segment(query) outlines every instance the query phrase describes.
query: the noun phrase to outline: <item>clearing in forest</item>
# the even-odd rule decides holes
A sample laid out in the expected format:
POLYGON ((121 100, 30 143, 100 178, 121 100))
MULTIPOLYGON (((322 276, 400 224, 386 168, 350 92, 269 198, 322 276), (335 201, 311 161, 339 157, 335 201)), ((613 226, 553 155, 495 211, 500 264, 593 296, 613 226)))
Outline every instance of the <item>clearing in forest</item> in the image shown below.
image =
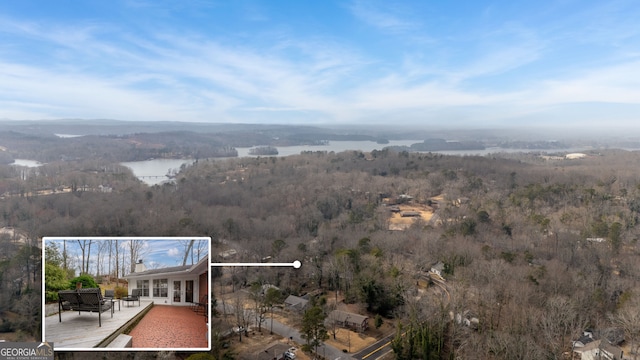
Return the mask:
MULTIPOLYGON (((404 230, 411 226, 418 218, 425 223, 430 221, 434 213, 434 207, 424 204, 417 203, 412 201, 405 203, 387 206, 391 212, 391 216, 389 220, 389 230, 404 230)), ((429 199, 435 202, 439 202, 443 201, 443 195, 429 199)))

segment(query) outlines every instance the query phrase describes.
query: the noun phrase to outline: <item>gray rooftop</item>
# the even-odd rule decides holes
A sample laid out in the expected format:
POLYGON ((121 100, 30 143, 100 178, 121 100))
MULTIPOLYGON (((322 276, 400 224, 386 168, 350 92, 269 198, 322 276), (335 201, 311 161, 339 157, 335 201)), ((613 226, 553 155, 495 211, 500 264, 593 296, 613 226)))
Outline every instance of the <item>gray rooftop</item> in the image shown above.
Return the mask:
POLYGON ((191 268, 193 265, 186 265, 182 266, 166 267, 162 268, 146 270, 142 272, 135 272, 128 275, 130 276, 150 275, 157 274, 171 273, 178 272, 182 272, 187 270, 191 268))

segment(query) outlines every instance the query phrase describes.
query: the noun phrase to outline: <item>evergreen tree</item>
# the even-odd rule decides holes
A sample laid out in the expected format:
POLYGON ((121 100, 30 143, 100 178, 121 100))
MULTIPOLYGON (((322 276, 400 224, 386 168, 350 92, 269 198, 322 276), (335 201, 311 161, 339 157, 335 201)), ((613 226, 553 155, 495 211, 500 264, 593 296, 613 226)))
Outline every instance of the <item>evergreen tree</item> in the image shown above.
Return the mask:
POLYGON ((326 316, 320 306, 316 305, 306 310, 303 317, 301 337, 307 340, 307 346, 309 349, 313 348, 314 352, 317 353, 317 348, 323 344, 323 342, 329 338, 324 322, 326 316))

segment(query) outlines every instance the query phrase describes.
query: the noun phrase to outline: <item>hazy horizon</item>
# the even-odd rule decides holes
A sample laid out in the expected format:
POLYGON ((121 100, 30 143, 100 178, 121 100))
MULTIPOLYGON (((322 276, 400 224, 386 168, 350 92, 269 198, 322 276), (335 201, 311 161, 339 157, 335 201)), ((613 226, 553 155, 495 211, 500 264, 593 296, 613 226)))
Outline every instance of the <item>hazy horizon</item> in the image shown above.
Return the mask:
POLYGON ((635 23, 640 14, 640 6, 631 1, 597 2, 512 3, 507 1, 454 3, 333 1, 315 3, 251 1, 218 3, 205 1, 178 2, 124 0, 107 3, 72 1, 65 6, 46 2, 9 2, 0 4, 0 120, 96 119, 335 126, 378 125, 436 126, 441 128, 580 127, 637 128, 640 111, 640 56, 637 51, 640 31, 635 23))
POLYGON ((17 131, 25 131, 37 126, 39 130, 48 129, 51 134, 78 135, 105 134, 105 131, 89 131, 92 127, 119 129, 112 134, 125 134, 147 132, 186 131, 196 132, 203 131, 211 133, 224 132, 245 127, 249 131, 258 131, 262 127, 307 127, 311 130, 354 135, 362 134, 390 139, 418 139, 428 137, 442 137, 449 133, 454 138, 458 135, 466 135, 471 138, 494 137, 507 137, 511 140, 561 140, 565 139, 602 140, 636 140, 640 139, 640 123, 626 125, 604 124, 595 126, 571 124, 505 124, 498 126, 483 126, 483 124, 454 125, 446 124, 398 124, 328 123, 311 124, 303 123, 249 123, 197 122, 165 120, 166 121, 106 119, 28 119, 22 120, 0 119, 0 124, 4 124, 17 131))

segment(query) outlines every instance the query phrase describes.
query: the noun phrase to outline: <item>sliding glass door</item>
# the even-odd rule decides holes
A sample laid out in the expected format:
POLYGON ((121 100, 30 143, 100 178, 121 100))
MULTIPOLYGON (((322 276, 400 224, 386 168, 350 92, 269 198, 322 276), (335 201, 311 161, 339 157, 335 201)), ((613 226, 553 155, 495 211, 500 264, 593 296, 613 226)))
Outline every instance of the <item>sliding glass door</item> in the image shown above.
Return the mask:
POLYGON ((186 280, 185 283, 185 302, 189 303, 193 303, 194 281, 192 280, 186 280))
POLYGON ((179 280, 175 280, 177 281, 173 281, 173 303, 180 303, 182 302, 181 285, 181 281, 179 280))

